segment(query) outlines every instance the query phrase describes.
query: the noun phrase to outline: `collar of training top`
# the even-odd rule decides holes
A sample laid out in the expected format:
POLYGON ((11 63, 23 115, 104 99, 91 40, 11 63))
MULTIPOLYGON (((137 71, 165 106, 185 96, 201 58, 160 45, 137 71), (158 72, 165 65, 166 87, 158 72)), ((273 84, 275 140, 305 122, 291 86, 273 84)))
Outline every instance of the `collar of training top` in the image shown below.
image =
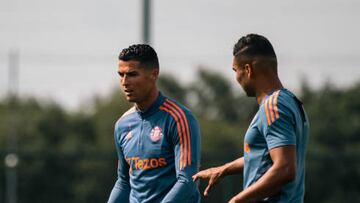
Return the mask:
POLYGON ((165 100, 165 98, 161 92, 159 92, 159 94, 157 98, 153 104, 148 108, 142 111, 138 109, 137 108, 137 113, 142 117, 147 117, 158 111, 160 106, 165 100))

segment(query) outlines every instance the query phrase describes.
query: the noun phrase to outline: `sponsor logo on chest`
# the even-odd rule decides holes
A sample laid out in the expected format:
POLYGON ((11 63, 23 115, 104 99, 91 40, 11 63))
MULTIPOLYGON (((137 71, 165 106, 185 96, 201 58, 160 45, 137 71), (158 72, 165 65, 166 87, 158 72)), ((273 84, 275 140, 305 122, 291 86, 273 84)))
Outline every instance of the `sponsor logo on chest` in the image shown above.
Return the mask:
POLYGON ((166 158, 161 157, 159 158, 148 158, 142 159, 139 157, 126 157, 126 160, 130 168, 130 173, 133 174, 133 171, 136 170, 146 170, 159 168, 164 167, 168 164, 167 163, 166 158))

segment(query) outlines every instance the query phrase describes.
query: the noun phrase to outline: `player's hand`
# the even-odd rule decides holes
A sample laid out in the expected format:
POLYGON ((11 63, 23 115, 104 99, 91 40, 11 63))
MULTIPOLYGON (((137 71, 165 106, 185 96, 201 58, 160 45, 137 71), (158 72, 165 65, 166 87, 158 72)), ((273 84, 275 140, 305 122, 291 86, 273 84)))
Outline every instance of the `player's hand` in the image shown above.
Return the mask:
POLYGON ((239 197, 239 194, 235 196, 227 203, 255 203, 259 201, 247 200, 242 199, 244 198, 239 197))
POLYGON ((228 203, 242 203, 236 199, 236 196, 232 198, 228 203))
POLYGON ((223 172, 223 168, 221 167, 213 167, 199 172, 193 176, 192 175, 193 181, 195 181, 199 179, 209 179, 208 184, 204 192, 204 196, 208 196, 209 193, 212 187, 219 182, 222 178, 223 172))

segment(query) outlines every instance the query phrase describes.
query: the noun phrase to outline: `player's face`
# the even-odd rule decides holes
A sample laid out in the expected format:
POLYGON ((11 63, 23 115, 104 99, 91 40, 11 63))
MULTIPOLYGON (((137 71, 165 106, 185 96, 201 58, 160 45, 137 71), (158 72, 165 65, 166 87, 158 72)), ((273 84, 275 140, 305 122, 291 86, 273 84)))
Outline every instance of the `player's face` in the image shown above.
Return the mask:
POLYGON ((120 84, 128 101, 140 104, 147 101, 150 97, 151 94, 155 87, 156 83, 157 74, 158 70, 154 69, 148 70, 140 66, 140 62, 131 60, 129 61, 124 61, 120 60, 118 67, 118 73, 120 77, 120 84))
POLYGON ((249 97, 255 96, 255 93, 254 88, 252 84, 249 71, 250 66, 249 64, 241 65, 237 62, 236 58, 234 56, 233 61, 233 69, 236 75, 236 79, 246 93, 249 97))

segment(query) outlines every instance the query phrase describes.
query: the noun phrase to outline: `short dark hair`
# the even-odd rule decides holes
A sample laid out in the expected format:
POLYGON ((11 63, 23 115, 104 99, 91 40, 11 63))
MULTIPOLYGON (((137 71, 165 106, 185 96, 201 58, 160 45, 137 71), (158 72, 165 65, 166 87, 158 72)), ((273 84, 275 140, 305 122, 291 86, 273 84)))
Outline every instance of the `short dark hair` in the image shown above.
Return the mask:
POLYGON ((246 57, 244 58, 252 59, 255 57, 262 57, 273 60, 276 62, 277 61, 275 52, 272 45, 271 44, 268 39, 263 36, 256 34, 248 34, 248 35, 241 37, 238 41, 234 46, 233 51, 233 56, 237 58, 246 57))
POLYGON ((159 68, 159 63, 158 59, 157 54, 153 48, 149 45, 145 44, 134 44, 122 50, 119 55, 118 59, 124 61, 128 61, 132 60, 139 61, 141 65, 147 68, 159 68))

